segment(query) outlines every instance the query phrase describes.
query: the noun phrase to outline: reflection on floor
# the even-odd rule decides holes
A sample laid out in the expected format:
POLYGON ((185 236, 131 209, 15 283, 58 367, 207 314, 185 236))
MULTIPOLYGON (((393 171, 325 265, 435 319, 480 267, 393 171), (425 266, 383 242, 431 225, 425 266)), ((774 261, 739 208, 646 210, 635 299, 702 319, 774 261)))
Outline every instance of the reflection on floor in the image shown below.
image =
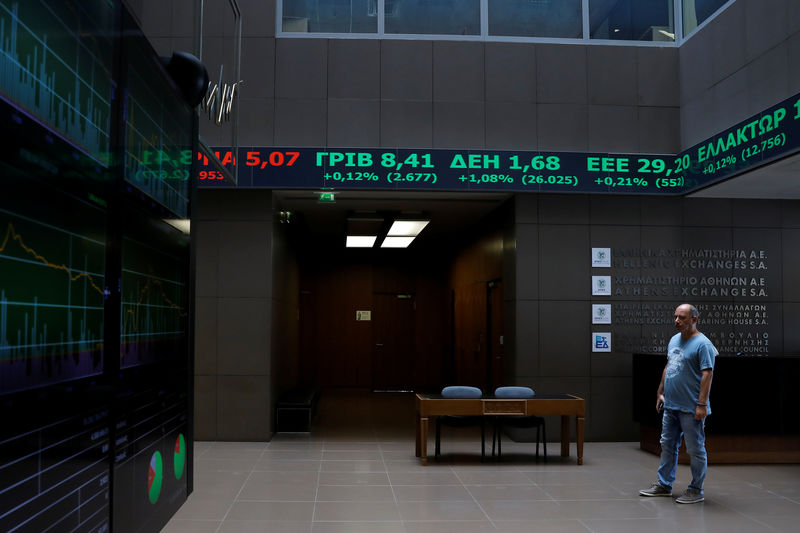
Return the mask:
MULTIPOLYGON (((678 505, 670 498, 642 498, 637 491, 654 481, 659 458, 639 450, 637 443, 586 443, 583 466, 576 466, 574 443, 569 458, 559 458, 560 446, 554 442, 548 447, 548 462, 534 460, 533 445, 503 440, 503 460, 480 462, 479 434, 463 429, 447 429, 442 435, 442 460, 423 467, 414 455, 413 402, 410 394, 323 394, 312 434, 279 434, 270 442, 196 442, 194 493, 166 527, 165 533, 387 533, 428 532, 432 533, 513 532, 625 532, 720 531, 724 532, 797 531, 800 514, 800 465, 711 465, 707 479, 705 504, 678 505)), ((676 493, 681 493, 691 477, 687 466, 679 466, 676 493)))

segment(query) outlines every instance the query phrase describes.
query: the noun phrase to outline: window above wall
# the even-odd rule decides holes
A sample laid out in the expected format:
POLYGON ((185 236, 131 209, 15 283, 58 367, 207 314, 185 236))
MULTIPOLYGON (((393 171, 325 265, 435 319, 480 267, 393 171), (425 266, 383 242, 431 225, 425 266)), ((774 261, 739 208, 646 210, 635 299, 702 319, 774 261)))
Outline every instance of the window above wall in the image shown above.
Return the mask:
POLYGON ((685 37, 691 35, 697 28, 702 26, 707 21, 714 17, 725 8, 731 4, 736 0, 682 0, 682 30, 685 37))
POLYGON ((468 40, 528 42, 570 42, 619 43, 664 46, 674 46, 736 0, 279 0, 276 32, 279 37, 378 38, 468 40))

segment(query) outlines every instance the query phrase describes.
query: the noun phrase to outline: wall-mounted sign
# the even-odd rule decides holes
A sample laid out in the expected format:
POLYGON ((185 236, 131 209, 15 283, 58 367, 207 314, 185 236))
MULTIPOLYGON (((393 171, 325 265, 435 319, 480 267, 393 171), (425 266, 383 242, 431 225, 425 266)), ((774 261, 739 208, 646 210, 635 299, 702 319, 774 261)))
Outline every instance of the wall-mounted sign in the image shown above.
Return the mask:
POLYGON ((592 304, 592 324, 611 324, 611 304, 592 304))
POLYGON ((611 248, 592 248, 592 267, 603 268, 611 268, 611 248))
POLYGON ((321 203, 335 203, 335 193, 333 192, 319 192, 318 195, 318 202, 321 203))
POLYGON ((611 276, 592 276, 592 296, 609 296, 612 294, 611 289, 611 276))
POLYGON ((611 352, 611 332, 592 332, 592 352, 611 352))
POLYGON ((371 311, 369 310, 357 310, 356 313, 356 321, 371 321, 371 311))
POLYGON ((751 237, 750 229, 731 228, 732 241, 742 246, 733 247, 722 244, 716 247, 673 247, 666 241, 649 241, 649 247, 612 247, 611 296, 602 296, 613 306, 613 320, 607 329, 614 334, 616 352, 649 353, 666 353, 666 344, 674 329, 673 319, 675 306, 689 300, 700 312, 699 327, 723 355, 768 356, 770 352, 781 353, 781 343, 770 345, 769 338, 780 338, 784 322, 781 294, 782 272, 780 266, 786 259, 779 230, 761 228, 751 237))

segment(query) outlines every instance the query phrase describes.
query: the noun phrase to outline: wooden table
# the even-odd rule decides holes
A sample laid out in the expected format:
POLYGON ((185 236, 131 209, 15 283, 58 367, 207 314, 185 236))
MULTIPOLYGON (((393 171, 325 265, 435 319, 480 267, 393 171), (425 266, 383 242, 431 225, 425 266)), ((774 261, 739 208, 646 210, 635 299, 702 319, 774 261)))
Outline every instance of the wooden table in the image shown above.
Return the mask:
POLYGON ((485 416, 535 415, 539 416, 554 415, 561 415, 561 457, 568 457, 570 436, 569 423, 569 416, 576 416, 577 463, 582 466, 583 456, 585 413, 585 399, 571 394, 547 395, 538 395, 529 399, 500 399, 489 397, 474 399, 462 399, 444 398, 439 395, 416 394, 416 443, 415 456, 421 457, 422 465, 427 465, 427 447, 429 418, 442 415, 485 416))

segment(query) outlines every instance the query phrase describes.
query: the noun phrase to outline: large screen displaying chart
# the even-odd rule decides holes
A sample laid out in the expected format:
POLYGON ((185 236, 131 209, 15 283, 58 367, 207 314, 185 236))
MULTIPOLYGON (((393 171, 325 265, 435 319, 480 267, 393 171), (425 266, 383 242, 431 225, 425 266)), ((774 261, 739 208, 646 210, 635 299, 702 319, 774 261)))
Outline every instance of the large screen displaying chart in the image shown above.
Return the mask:
POLYGON ((29 197, 39 197, 30 206, 24 199, 23 191, 9 180, 0 178, 0 187, 5 192, 0 201, 0 394, 102 373, 103 363, 105 268, 105 214, 98 209, 67 195, 34 193, 35 186, 27 188, 29 197))
POLYGON ((193 158, 192 125, 192 113, 161 68, 151 47, 145 40, 131 36, 126 40, 127 68, 126 74, 125 111, 124 170, 125 180, 176 215, 184 217, 188 214, 189 190, 190 185, 189 176, 193 158))
POLYGON ((164 252, 148 244, 127 237, 123 240, 122 257, 121 310, 121 368, 176 358, 185 354, 187 312, 186 308, 187 280, 187 263, 181 257, 164 252))
POLYGON ((192 444, 188 406, 189 270, 188 238, 164 222, 162 218, 187 215, 195 117, 162 70, 157 56, 119 0, 0 0, 0 231, 0 532, 159 532, 187 497, 192 471, 192 444))
POLYGON ((114 3, 103 0, 0 0, 0 96, 21 111, 29 115, 101 164, 107 165, 110 160, 111 89, 112 83, 111 69, 113 52, 114 3))

